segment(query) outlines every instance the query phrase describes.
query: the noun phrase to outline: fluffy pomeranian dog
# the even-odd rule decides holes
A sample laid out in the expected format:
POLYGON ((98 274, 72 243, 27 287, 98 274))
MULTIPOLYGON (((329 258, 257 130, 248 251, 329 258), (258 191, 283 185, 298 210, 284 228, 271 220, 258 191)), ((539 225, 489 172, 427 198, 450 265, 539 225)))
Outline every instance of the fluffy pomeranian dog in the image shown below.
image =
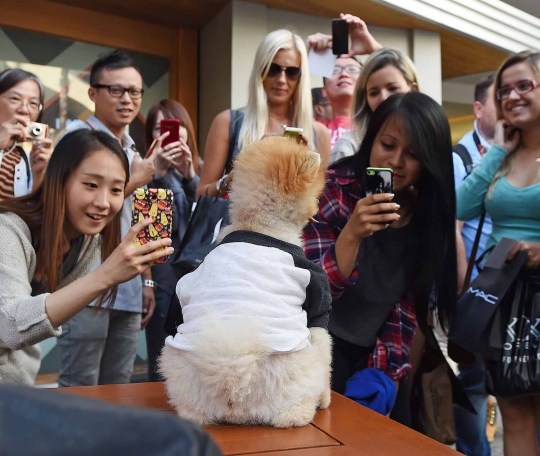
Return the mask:
POLYGON ((166 387, 170 402, 181 416, 195 421, 202 425, 221 423, 248 425, 269 425, 282 428, 308 425, 318 408, 327 408, 330 403, 331 340, 327 330, 331 299, 327 278, 323 270, 305 257, 302 248, 302 229, 318 209, 318 199, 324 187, 324 170, 320 169, 320 155, 290 139, 281 137, 267 137, 246 147, 235 160, 230 212, 232 224, 224 229, 220 235, 221 242, 204 260, 197 269, 180 280, 176 289, 182 308, 184 323, 179 326, 176 335, 168 338, 159 360, 160 370, 166 380, 166 387))

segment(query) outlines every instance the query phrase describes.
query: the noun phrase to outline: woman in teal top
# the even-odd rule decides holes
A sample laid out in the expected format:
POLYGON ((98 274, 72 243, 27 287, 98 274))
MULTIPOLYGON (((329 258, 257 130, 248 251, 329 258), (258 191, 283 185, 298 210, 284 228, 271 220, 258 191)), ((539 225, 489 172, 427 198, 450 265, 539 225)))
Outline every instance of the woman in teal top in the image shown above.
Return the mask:
MULTIPOLYGON (((525 51, 508 58, 498 71, 495 83, 496 103, 499 120, 496 130, 495 142, 480 164, 457 190, 457 219, 468 220, 479 216, 485 208, 493 222, 493 231, 487 247, 494 246, 504 237, 520 241, 510 254, 510 258, 519 250, 526 251, 528 255, 526 267, 538 267, 540 263, 540 52, 525 51)), ((540 394, 498 399, 503 421, 505 456, 538 456, 538 445, 535 429, 540 426, 540 394)))

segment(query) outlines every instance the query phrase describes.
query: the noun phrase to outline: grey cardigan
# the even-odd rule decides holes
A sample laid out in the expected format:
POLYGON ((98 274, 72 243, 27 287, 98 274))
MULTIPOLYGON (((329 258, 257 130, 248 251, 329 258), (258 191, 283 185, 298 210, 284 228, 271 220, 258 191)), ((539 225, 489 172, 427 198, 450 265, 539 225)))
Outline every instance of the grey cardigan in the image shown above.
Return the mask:
MULTIPOLYGON (((36 267, 36 254, 32 244, 30 231, 24 220, 12 213, 0 213, 0 383, 33 385, 40 366, 41 351, 37 343, 51 337, 58 337, 61 333, 61 328, 53 328, 45 312, 45 303, 48 293, 31 297, 31 283, 36 267)), ((101 240, 99 235, 87 241, 76 266, 61 282, 61 288, 88 273, 99 257, 101 240)))

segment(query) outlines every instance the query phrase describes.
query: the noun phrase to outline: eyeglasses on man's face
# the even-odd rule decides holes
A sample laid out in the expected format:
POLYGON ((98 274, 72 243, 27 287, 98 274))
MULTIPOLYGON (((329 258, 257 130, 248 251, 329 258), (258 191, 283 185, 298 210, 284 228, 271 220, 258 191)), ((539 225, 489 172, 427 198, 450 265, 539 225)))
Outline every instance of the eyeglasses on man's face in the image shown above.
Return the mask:
POLYGON ((267 76, 272 78, 277 76, 284 72, 287 78, 291 80, 296 80, 300 78, 301 72, 301 67, 290 66, 286 67, 287 66, 281 66, 275 63, 271 63, 268 71, 267 76))
POLYGON ((109 93, 112 97, 118 98, 122 98, 127 91, 131 99, 140 99, 143 95, 145 89, 132 87, 127 88, 117 85, 96 84, 91 87, 98 89, 108 89, 109 93))
POLYGON ((520 81, 513 85, 506 85, 499 88, 496 92, 496 96, 498 100, 508 99, 514 90, 518 95, 522 95, 527 93, 531 91, 540 86, 540 85, 537 81, 525 79, 520 81))
POLYGON ((26 104, 28 111, 36 114, 42 111, 42 105, 37 100, 31 99, 29 100, 24 98, 17 94, 11 94, 2 94, 1 97, 7 100, 10 106, 12 106, 14 110, 18 110, 26 104))
POLYGON ((335 65, 333 71, 333 75, 341 74, 344 70, 345 71, 349 74, 359 74, 361 71, 361 67, 356 65, 349 65, 343 66, 335 65))

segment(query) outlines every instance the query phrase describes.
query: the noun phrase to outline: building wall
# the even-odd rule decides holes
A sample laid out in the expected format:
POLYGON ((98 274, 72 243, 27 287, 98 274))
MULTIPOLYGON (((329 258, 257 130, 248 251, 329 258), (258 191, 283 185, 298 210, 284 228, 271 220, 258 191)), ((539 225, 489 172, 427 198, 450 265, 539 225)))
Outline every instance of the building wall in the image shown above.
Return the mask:
MULTIPOLYGON (((208 24, 200 31, 200 54, 199 107, 199 133, 200 138, 205 138, 215 115, 231 106, 232 50, 232 30, 231 26, 232 16, 232 5, 229 4, 208 24)), ((201 147, 205 143, 200 143, 199 148, 200 152, 205 150, 201 147)))
MULTIPOLYGON (((203 152, 207 133, 213 118, 220 112, 231 107, 235 109, 245 106, 248 99, 248 83, 257 47, 267 33, 280 28, 291 29, 305 40, 311 34, 318 32, 331 34, 331 18, 296 13, 238 0, 233 0, 231 5, 221 12, 216 19, 202 29, 201 33, 200 112, 199 120, 201 129, 199 136, 200 148, 203 152)), ((442 101, 441 92, 440 35, 433 32, 412 31, 372 26, 370 30, 383 45, 398 48, 416 61, 423 91, 438 101, 442 101)), ((312 87, 322 87, 322 77, 311 75, 312 87)))

